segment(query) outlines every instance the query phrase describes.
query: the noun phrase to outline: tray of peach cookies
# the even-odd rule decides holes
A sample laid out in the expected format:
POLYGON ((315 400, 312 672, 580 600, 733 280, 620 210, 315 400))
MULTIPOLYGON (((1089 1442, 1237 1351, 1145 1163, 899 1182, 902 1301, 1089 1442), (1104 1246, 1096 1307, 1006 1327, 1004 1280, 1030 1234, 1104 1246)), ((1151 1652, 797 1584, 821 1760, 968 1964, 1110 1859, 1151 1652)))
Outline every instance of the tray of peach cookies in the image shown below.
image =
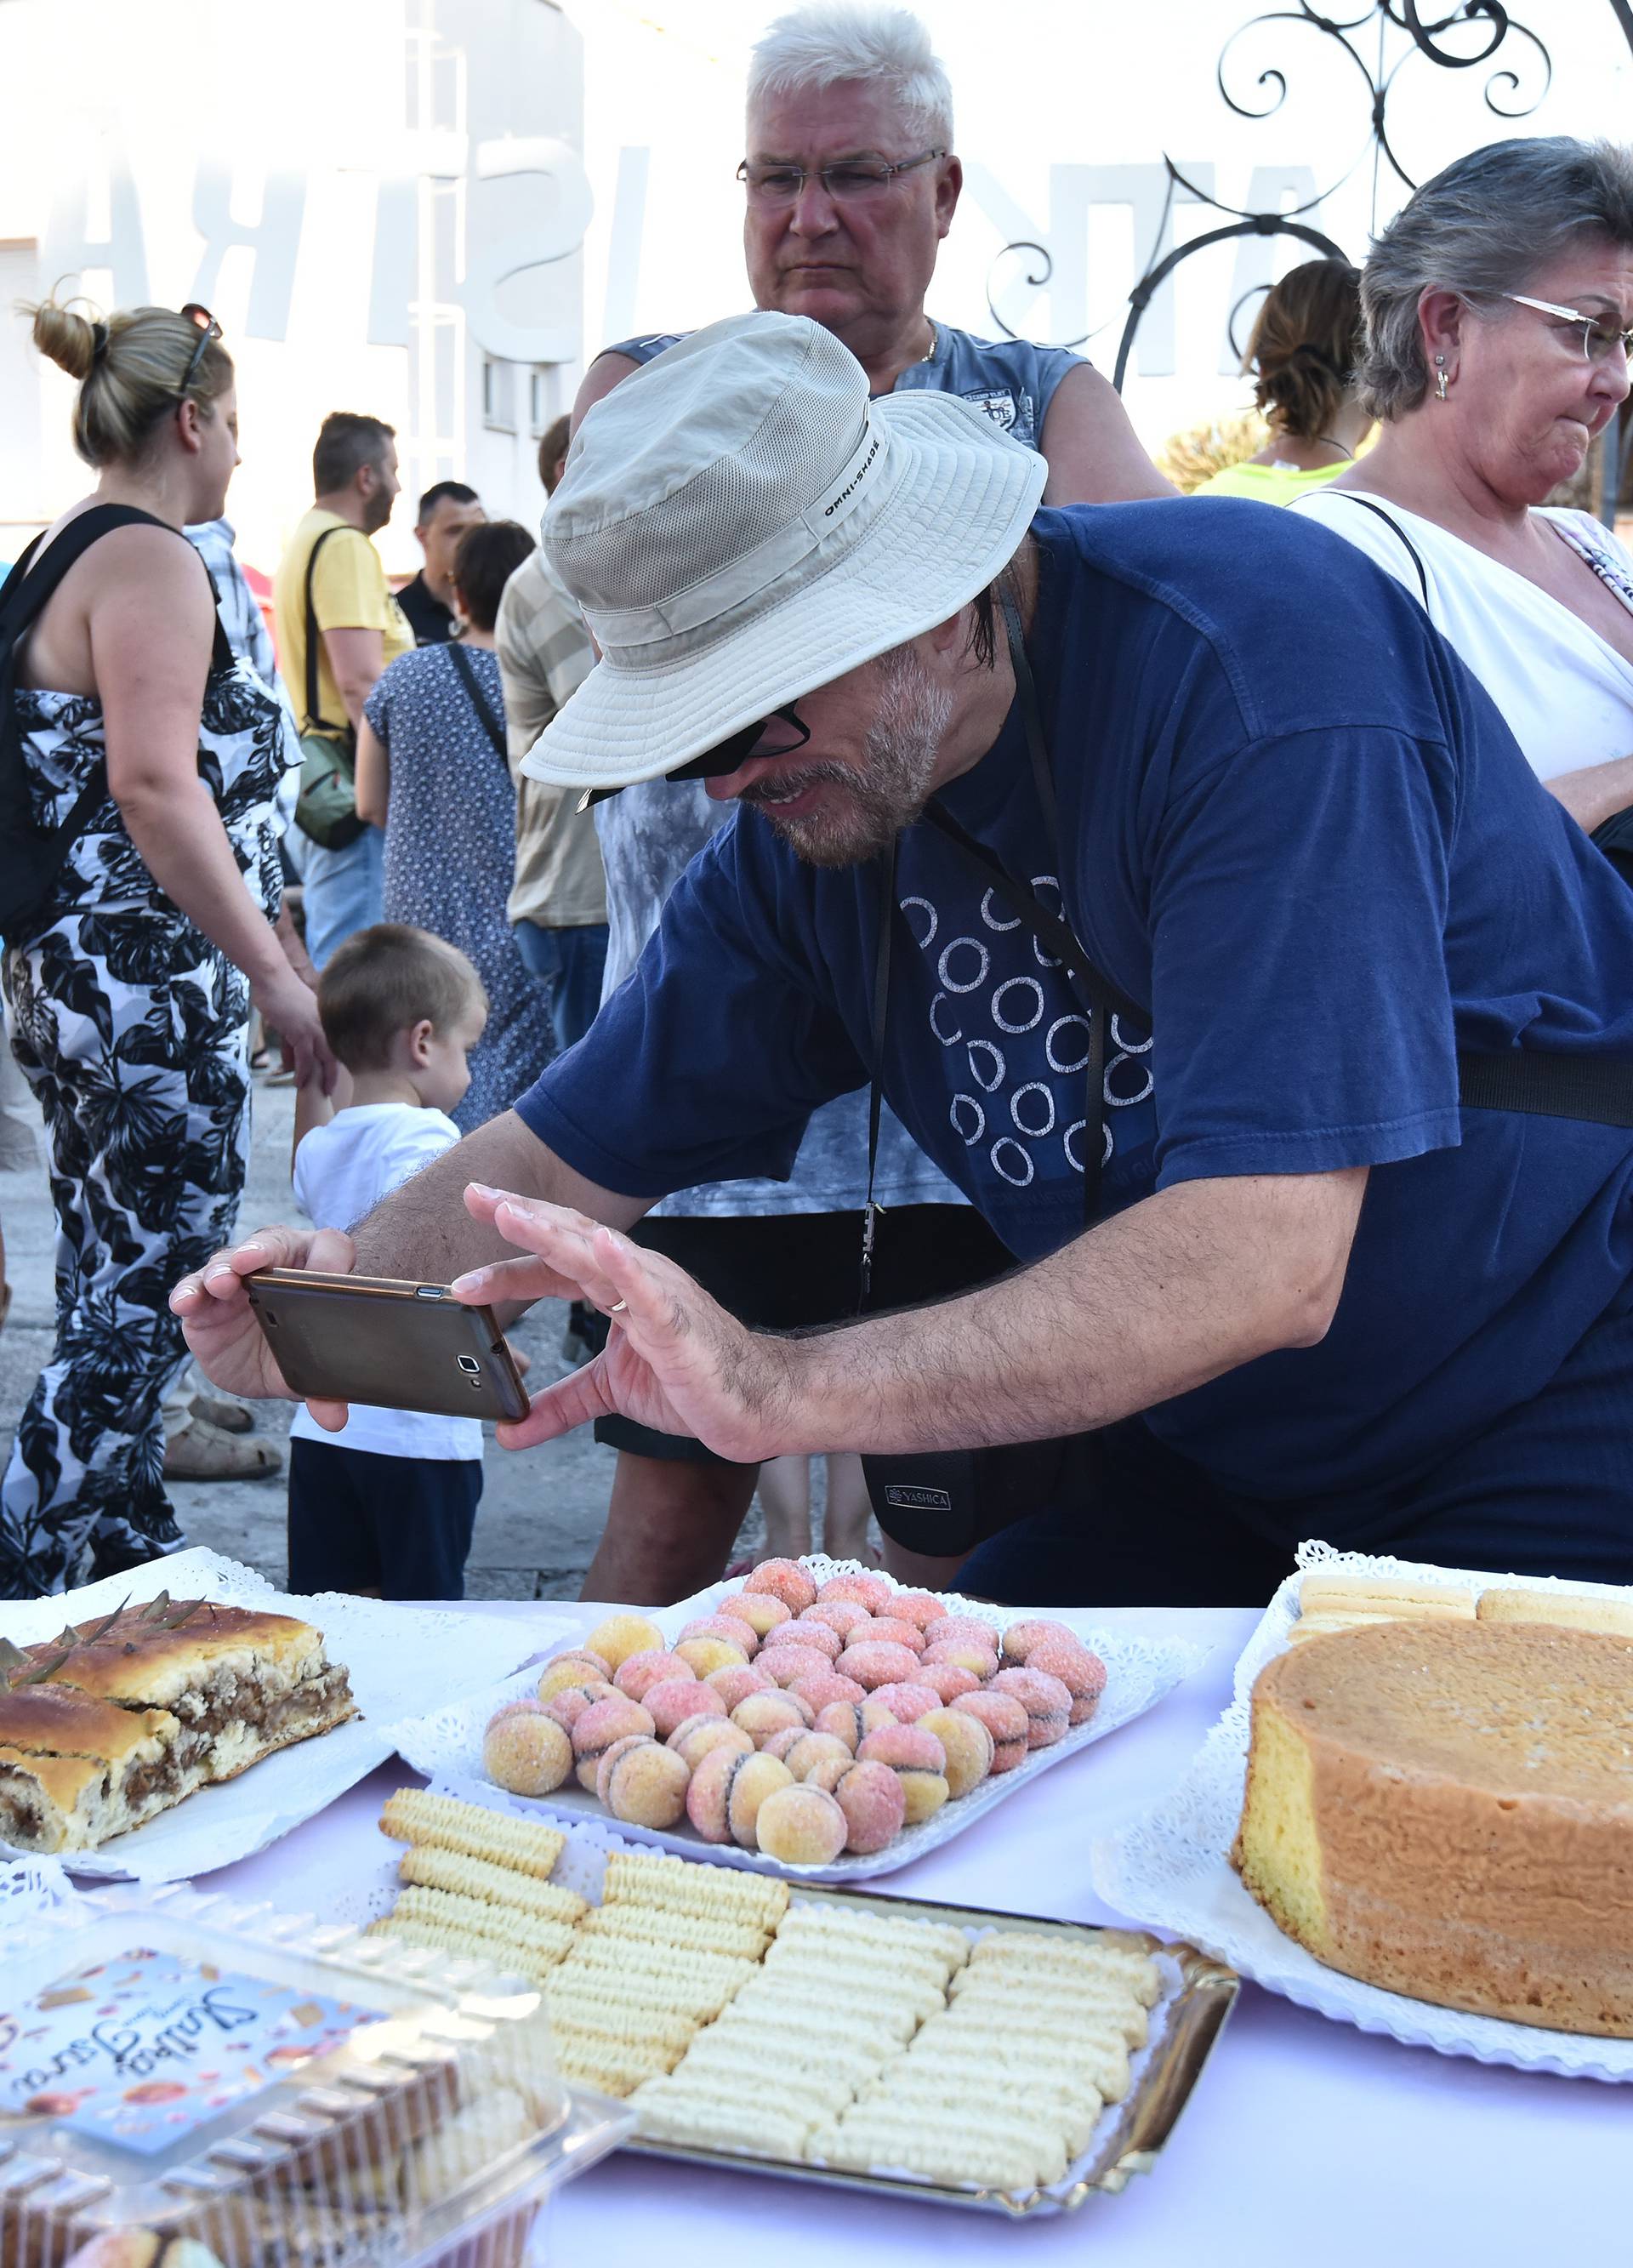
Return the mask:
POLYGON ((398 1727, 400 1754, 423 1773, 491 1785, 559 1818, 598 1818, 680 1856, 838 1883, 905 1867, 966 1829, 1018 1788, 1151 1708, 1201 1663, 1201 1651, 1185 1642, 1100 1631, 1086 1613, 1045 1616, 901 1586, 880 1572, 816 1557, 766 1561, 739 1584, 723 1583, 674 1608, 614 1612, 578 1643, 472 1697, 398 1727))

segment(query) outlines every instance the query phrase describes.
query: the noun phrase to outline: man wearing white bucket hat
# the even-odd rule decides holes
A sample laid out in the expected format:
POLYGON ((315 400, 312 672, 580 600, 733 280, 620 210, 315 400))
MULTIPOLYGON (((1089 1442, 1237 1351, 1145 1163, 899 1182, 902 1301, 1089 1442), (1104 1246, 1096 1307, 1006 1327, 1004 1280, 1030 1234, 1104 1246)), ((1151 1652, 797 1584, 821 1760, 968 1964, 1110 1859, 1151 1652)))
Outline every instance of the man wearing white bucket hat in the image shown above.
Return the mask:
MULTIPOLYGON (((1304 1535, 1462 1565, 1623 1580, 1633 1575, 1633 897, 1535 780, 1495 711, 1403 592, 1327 532, 1232 502, 1035 512, 1044 468, 965 403, 930 395, 870 400, 860 364, 814 323, 761 313, 713 327, 634 378, 587 417, 546 523, 546 543, 605 656, 527 759, 540 777, 593 790, 696 767, 743 809, 683 879, 634 977, 517 1107, 386 1202, 357 1233, 356 1266, 372 1274, 455 1272, 467 1300, 583 1295, 614 1318, 606 1353, 543 1392, 503 1440, 526 1447, 614 1408, 747 1460, 847 1440, 882 1455, 1070 1436, 1051 1502, 975 1553, 966 1582, 1034 1602, 1261 1599, 1304 1535), (708 1176, 777 1170, 813 1107, 870 1079, 1024 1263, 977 1293, 799 1338, 747 1331, 674 1266, 622 1234, 663 1190, 708 1176), (1320 670, 1287 650, 1291 604, 1323 625, 1320 670)), ((286 1392, 239 1282, 257 1265, 350 1265, 346 1241, 268 1230, 185 1281, 173 1298, 205 1369, 235 1391, 286 1392)))

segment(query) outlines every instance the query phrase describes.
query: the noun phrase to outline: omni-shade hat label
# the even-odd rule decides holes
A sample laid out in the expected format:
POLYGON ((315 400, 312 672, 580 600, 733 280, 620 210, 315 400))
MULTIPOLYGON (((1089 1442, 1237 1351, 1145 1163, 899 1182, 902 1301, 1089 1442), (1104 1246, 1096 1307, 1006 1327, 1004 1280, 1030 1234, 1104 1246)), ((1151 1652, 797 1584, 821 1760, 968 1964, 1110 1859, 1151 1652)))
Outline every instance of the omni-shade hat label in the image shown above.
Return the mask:
POLYGON ((893 451, 885 422, 863 410, 861 438, 848 457, 824 484, 816 500, 766 540, 654 605, 616 610, 585 605, 584 618, 611 666, 641 667, 633 649, 668 644, 677 633, 699 632, 755 599, 769 594, 786 576, 813 558, 843 552, 864 534, 899 484, 902 460, 893 451))

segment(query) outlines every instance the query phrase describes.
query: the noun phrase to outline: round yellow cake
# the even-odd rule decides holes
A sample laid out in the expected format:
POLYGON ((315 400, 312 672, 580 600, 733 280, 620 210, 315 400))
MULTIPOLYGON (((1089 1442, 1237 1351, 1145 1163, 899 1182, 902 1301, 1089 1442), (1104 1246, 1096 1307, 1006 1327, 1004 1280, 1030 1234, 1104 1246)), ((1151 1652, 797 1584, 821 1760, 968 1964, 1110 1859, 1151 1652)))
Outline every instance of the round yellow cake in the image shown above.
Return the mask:
POLYGON ((1245 1802, 1232 1859, 1246 1886, 1283 1929, 1326 1964, 1367 1982, 1449 2007, 1579 2033, 1633 2037, 1633 1638, 1541 1624, 1398 1622, 1318 1638, 1273 1660, 1255 1682, 1245 1802))

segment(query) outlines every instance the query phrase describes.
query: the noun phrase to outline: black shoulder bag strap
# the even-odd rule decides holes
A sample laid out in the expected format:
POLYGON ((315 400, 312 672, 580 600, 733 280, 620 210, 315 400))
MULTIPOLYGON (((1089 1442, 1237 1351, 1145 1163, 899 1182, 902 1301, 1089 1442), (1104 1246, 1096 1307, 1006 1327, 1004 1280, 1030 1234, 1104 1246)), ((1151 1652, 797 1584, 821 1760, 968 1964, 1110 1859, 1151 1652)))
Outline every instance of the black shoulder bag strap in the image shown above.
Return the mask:
MULTIPOLYGON (((972 872, 997 891, 1037 939, 1064 966, 1090 1009, 1084 1160, 1085 1225, 1092 1224, 1097 1210, 1102 1167, 1101 1118, 1107 1036, 1114 1014, 1150 1025, 1151 1012, 1113 984, 1094 965, 1070 927, 1011 876, 960 825, 932 801, 923 814, 972 872)), ((1564 1118, 1633 1130, 1633 1060, 1512 1049, 1499 1052, 1458 1051, 1460 1108, 1564 1118)), ((869 1307, 878 1208, 873 1198, 895 895, 895 845, 878 860, 879 894, 872 1021, 871 1087, 860 1312, 869 1307)), ((1058 859, 1057 809, 1038 699, 1008 577, 998 585, 1008 643, 1038 796, 1058 859)), ((1402 531, 1398 530, 1423 577, 1423 562, 1402 531)))
POLYGON ((483 690, 469 652, 458 641, 448 641, 445 649, 470 703, 502 767, 507 787, 511 784, 505 732, 502 721, 495 714, 483 690))
POLYGON ((1410 537, 1394 517, 1376 502, 1351 491, 1339 491, 1347 502, 1361 506, 1385 522, 1392 530, 1410 557, 1419 581, 1423 608, 1427 610, 1429 603, 1429 587, 1426 568, 1421 554, 1410 537))
POLYGON ((339 725, 325 718, 320 711, 318 688, 320 633, 316 622, 313 586, 318 554, 331 535, 348 531, 343 525, 326 528, 318 534, 310 550, 305 578, 305 713, 300 730, 304 733, 317 731, 334 734, 349 742, 354 736, 349 719, 339 725))
MULTIPOLYGON (((43 535, 31 542, 0 588, 0 838, 7 862, 26 860, 27 887, 15 887, 21 877, 8 873, 0 886, 7 935, 16 932, 26 898, 30 906, 42 902, 76 840, 107 792, 107 756, 97 758, 70 811, 55 828, 44 833, 34 824, 27 764, 17 724, 14 697, 19 658, 29 631, 74 564, 103 535, 127 526, 157 526, 185 541, 177 529, 141 509, 116 504, 91 506, 67 525, 42 552, 43 535)), ((216 608, 211 670, 234 660, 216 608)))

